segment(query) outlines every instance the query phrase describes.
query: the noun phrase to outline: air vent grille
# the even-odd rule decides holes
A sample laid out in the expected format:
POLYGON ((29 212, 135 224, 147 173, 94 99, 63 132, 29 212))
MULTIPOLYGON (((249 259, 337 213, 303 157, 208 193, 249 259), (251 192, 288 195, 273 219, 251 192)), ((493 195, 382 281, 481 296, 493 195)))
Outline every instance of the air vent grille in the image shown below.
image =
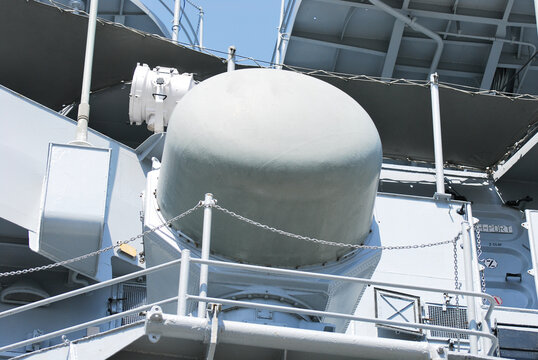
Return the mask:
MULTIPOLYGON (((468 325, 466 308, 447 305, 445 306, 439 305, 427 304, 429 319, 428 323, 434 325, 444 326, 463 329, 468 329, 468 325)), ((458 337, 458 334, 454 332, 442 331, 436 331, 432 330, 429 334, 433 337, 446 338, 450 338, 454 339, 458 337)), ((460 334, 460 339, 468 339, 468 335, 460 334)))
MULTIPOLYGON (((145 285, 139 284, 122 284, 122 311, 130 310, 143 305, 147 304, 146 291, 145 285)), ((144 319, 144 317, 137 314, 132 314, 122 318, 122 325, 130 324, 138 321, 144 319)))

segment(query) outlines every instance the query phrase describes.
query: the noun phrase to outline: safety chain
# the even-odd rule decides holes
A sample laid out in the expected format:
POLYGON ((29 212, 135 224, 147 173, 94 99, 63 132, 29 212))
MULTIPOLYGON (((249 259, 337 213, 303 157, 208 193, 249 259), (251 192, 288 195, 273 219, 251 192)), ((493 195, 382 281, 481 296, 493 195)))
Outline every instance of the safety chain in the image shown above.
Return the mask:
POLYGON ((300 235, 285 231, 263 224, 240 215, 232 211, 215 204, 212 207, 233 217, 239 220, 257 227, 288 237, 324 245, 353 248, 354 249, 390 250, 401 250, 427 248, 452 243, 456 243, 460 237, 461 233, 460 231, 453 239, 431 243, 410 245, 390 246, 377 246, 369 245, 351 244, 335 242, 300 235))
MULTIPOLYGON (((457 246, 457 240, 453 240, 453 247, 454 269, 454 278, 455 290, 458 290, 457 291, 461 289, 461 284, 459 281, 458 261, 457 246)), ((458 321, 460 321, 459 304, 459 295, 455 293, 455 302, 458 319, 458 321)), ((460 351, 460 335, 461 334, 457 333, 457 350, 460 351)))
POLYGON ((112 245, 96 251, 70 259, 46 265, 27 269, 0 273, 0 278, 9 276, 25 274, 49 269, 65 265, 92 257, 111 250, 141 238, 164 227, 169 226, 173 222, 182 218, 190 214, 203 206, 201 200, 197 205, 156 227, 147 230, 127 240, 119 241, 116 245, 112 245))
MULTIPOLYGON (((474 227, 475 231, 476 242, 477 254, 477 261, 484 264, 482 269, 480 269, 481 287, 481 289, 482 293, 486 293, 485 267, 485 259, 482 259, 481 257, 483 253, 481 247, 481 233, 479 227, 476 226, 474 227)), ((486 299, 482 299, 483 304, 487 303, 486 302, 486 299)))
MULTIPOLYGON (((454 268, 454 278, 455 290, 460 290, 461 286, 459 282, 458 258, 457 251, 457 239, 454 239, 453 244, 453 248, 454 268)), ((458 298, 456 295, 456 303, 458 306, 458 298)))
MULTIPOLYGON (((343 247, 358 249, 385 250, 402 250, 427 248, 452 243, 454 244, 455 274, 456 285, 458 286, 458 278, 456 245, 461 233, 460 231, 453 239, 431 243, 394 246, 379 246, 339 243, 296 234, 278 229, 247 218, 213 203, 212 207, 229 215, 241 221, 284 236, 323 245, 343 247)), ((145 231, 127 240, 117 242, 118 243, 90 253, 73 258, 43 266, 8 272, 0 273, 0 278, 9 276, 25 274, 49 269, 65 265, 92 257, 111 250, 120 246, 141 238, 164 227, 168 226, 173 222, 179 220, 206 205, 201 201, 193 207, 160 225, 145 231)))

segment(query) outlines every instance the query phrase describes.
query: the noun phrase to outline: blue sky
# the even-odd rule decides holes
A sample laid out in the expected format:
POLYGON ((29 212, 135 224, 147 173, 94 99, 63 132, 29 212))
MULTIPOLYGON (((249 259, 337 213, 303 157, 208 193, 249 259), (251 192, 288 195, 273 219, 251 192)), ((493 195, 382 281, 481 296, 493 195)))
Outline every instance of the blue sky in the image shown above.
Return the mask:
MULTIPOLYGON (((235 45, 238 54, 261 60, 270 61, 277 36, 277 29, 279 20, 280 0, 190 0, 204 9, 204 36, 203 45, 207 48, 223 51, 227 51, 229 45, 235 45)), ((198 11, 187 3, 185 9, 194 28, 198 22, 198 11)), ((180 33, 179 41, 187 42, 185 35, 180 33)))

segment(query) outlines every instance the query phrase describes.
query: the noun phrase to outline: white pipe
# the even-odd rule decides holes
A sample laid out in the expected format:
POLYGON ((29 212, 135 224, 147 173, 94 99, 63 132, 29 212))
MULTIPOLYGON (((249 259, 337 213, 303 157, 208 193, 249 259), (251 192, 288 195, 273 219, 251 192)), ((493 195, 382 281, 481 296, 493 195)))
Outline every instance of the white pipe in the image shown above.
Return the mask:
POLYGON ((432 61, 429 72, 430 74, 434 73, 437 69, 444 46, 442 38, 437 34, 429 29, 417 23, 415 19, 410 18, 399 11, 386 4, 380 0, 369 0, 371 3, 387 13, 402 21, 413 29, 424 34, 432 39, 437 42, 437 48, 432 61))
MULTIPOLYGON (((315 310, 303 309, 286 306, 272 305, 258 303, 207 297, 207 301, 214 303, 240 308, 265 309, 271 311, 295 314, 312 315, 324 318, 333 318, 351 320, 395 327, 401 327, 413 329, 421 329, 448 332, 454 332, 467 335, 473 335, 494 340, 496 339, 495 335, 474 330, 462 329, 455 328, 448 326, 424 324, 423 323, 405 322, 375 318, 371 318, 339 313, 315 310)), ((186 298, 194 300, 201 300, 201 297, 189 295, 186 298)), ((495 346, 498 344, 495 341, 495 346)))
POLYGON ((172 30, 172 40, 177 41, 178 41, 179 25, 179 21, 181 8, 180 4, 181 0, 175 0, 174 9, 174 14, 172 30))
POLYGON ((438 77, 437 73, 430 74, 431 103, 432 109, 433 137, 434 143, 434 151, 436 175, 436 195, 445 195, 443 159, 442 138, 441 128, 440 109, 438 83, 438 77))
POLYGON ((56 331, 36 337, 1 347, 0 348, 0 353, 40 342, 58 337, 62 335, 86 329, 89 327, 98 325, 116 320, 128 315, 141 313, 140 312, 154 306, 160 305, 171 302, 177 299, 177 297, 173 297, 168 299, 163 300, 147 305, 142 305, 133 309, 122 312, 112 315, 93 320, 56 331))
MULTIPOLYGON (((208 260, 210 252, 211 229, 212 213, 212 205, 216 202, 214 202, 212 193, 206 193, 204 201, 204 211, 203 226, 202 239, 201 260, 208 260)), ((199 296, 203 298, 207 297, 208 277, 208 264, 201 264, 200 267, 199 296)), ((198 306, 198 317, 205 318, 206 312, 206 302, 199 301, 198 306)))
POLYGON ((422 286, 389 282, 377 281, 369 279, 327 274, 302 271, 289 269, 273 268, 254 265, 220 261, 214 260, 204 260, 193 258, 190 263, 195 263, 212 265, 218 267, 247 270, 272 274, 321 279, 328 280, 345 281, 363 284, 368 284, 372 286, 397 288, 409 290, 416 290, 430 292, 455 294, 479 298, 484 298, 491 303, 486 314, 486 318, 489 319, 495 306, 495 302, 493 297, 485 293, 464 291, 444 288, 437 288, 422 286))
MULTIPOLYGON (((365 337, 343 334, 267 325, 221 320, 219 324, 219 343, 252 346, 277 349, 285 349, 293 351, 305 351, 333 356, 349 356, 356 357, 359 353, 361 358, 378 359, 415 359, 431 359, 440 346, 430 345, 425 342, 418 342, 370 337, 365 337)), ((146 334, 156 333, 163 336, 202 341, 209 338, 211 325, 208 319, 203 319, 191 317, 180 317, 163 314, 163 322, 154 322, 150 321, 146 323, 146 334)))
POLYGON ((199 38, 199 48, 202 49, 203 49, 203 38, 204 20, 204 12, 202 7, 200 7, 199 10, 200 21, 199 38))
POLYGON ((277 37, 277 43, 275 60, 276 66, 277 68, 281 68, 280 64, 280 60, 281 54, 280 56, 281 51, 282 37, 282 29, 284 14, 284 6, 285 0, 281 0, 280 18, 279 23, 277 37))
MULTIPOLYGON (((472 247, 468 231, 470 227, 467 222, 462 222, 462 229, 463 245, 464 259, 465 281, 465 287, 467 291, 474 291, 472 256, 472 247)), ((468 297, 466 297, 469 328, 471 330, 477 330, 477 321, 475 303, 476 305, 475 299, 468 297)), ((470 345, 470 351, 472 355, 476 355, 478 347, 478 340, 476 335, 469 335, 470 345)))
POLYGON ((76 133, 76 137, 75 138, 76 142, 85 143, 87 144, 87 138, 90 107, 89 103, 91 83, 92 69, 94 49, 96 25, 98 6, 98 0, 91 0, 90 11, 88 21, 88 25, 83 77, 82 83, 81 100, 78 109, 76 133))
MULTIPOLYGON (((473 215, 472 211, 472 207, 471 203, 467 203, 466 210, 470 225, 470 239, 472 255, 473 255, 472 264, 473 274, 479 274, 480 272, 479 263, 475 233, 475 224, 473 215)), ((480 311, 481 321, 482 322, 481 331, 485 333, 491 333, 491 327, 490 320, 484 316, 484 312, 479 310, 481 309, 484 302, 483 299, 475 298, 474 301, 476 309, 480 311)), ((493 344, 489 338, 485 337, 481 337, 482 350, 481 351, 482 354, 487 354, 487 349, 491 348, 493 344)), ((481 284, 481 280, 479 276, 473 277, 474 283, 474 287, 477 291, 481 291, 481 284)))
POLYGON ((227 69, 228 73, 230 71, 234 71, 235 69, 235 55, 236 49, 234 46, 230 46, 228 50, 227 69))
MULTIPOLYGON (((469 222, 470 230, 470 234, 472 257, 472 266, 474 274, 479 274, 480 270, 478 262, 477 254, 478 254, 475 234, 475 230, 474 219, 472 213, 472 207, 469 202, 466 207, 467 217, 469 222)), ((481 290, 481 282, 479 278, 475 276, 474 283, 474 287, 479 293, 481 290)), ((482 304, 482 299, 475 298, 477 304, 482 304)))
POLYGON ((181 261, 179 281, 178 292, 178 301, 177 314, 181 316, 186 316, 187 292, 188 283, 190 266, 190 251, 187 249, 183 249, 181 253, 181 261))

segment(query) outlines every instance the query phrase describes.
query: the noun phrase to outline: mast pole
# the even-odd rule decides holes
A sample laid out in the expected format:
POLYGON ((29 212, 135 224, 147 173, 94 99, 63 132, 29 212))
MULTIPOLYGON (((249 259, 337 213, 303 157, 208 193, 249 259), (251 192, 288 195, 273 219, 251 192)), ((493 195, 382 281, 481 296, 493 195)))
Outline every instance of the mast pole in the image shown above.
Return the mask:
POLYGON ((84 67, 81 96, 81 100, 78 109, 76 135, 75 141, 82 144, 87 144, 87 137, 90 107, 89 102, 91 84, 91 80, 93 59, 95 38, 96 24, 98 5, 98 0, 91 0, 90 11, 88 21, 88 26, 84 67))

